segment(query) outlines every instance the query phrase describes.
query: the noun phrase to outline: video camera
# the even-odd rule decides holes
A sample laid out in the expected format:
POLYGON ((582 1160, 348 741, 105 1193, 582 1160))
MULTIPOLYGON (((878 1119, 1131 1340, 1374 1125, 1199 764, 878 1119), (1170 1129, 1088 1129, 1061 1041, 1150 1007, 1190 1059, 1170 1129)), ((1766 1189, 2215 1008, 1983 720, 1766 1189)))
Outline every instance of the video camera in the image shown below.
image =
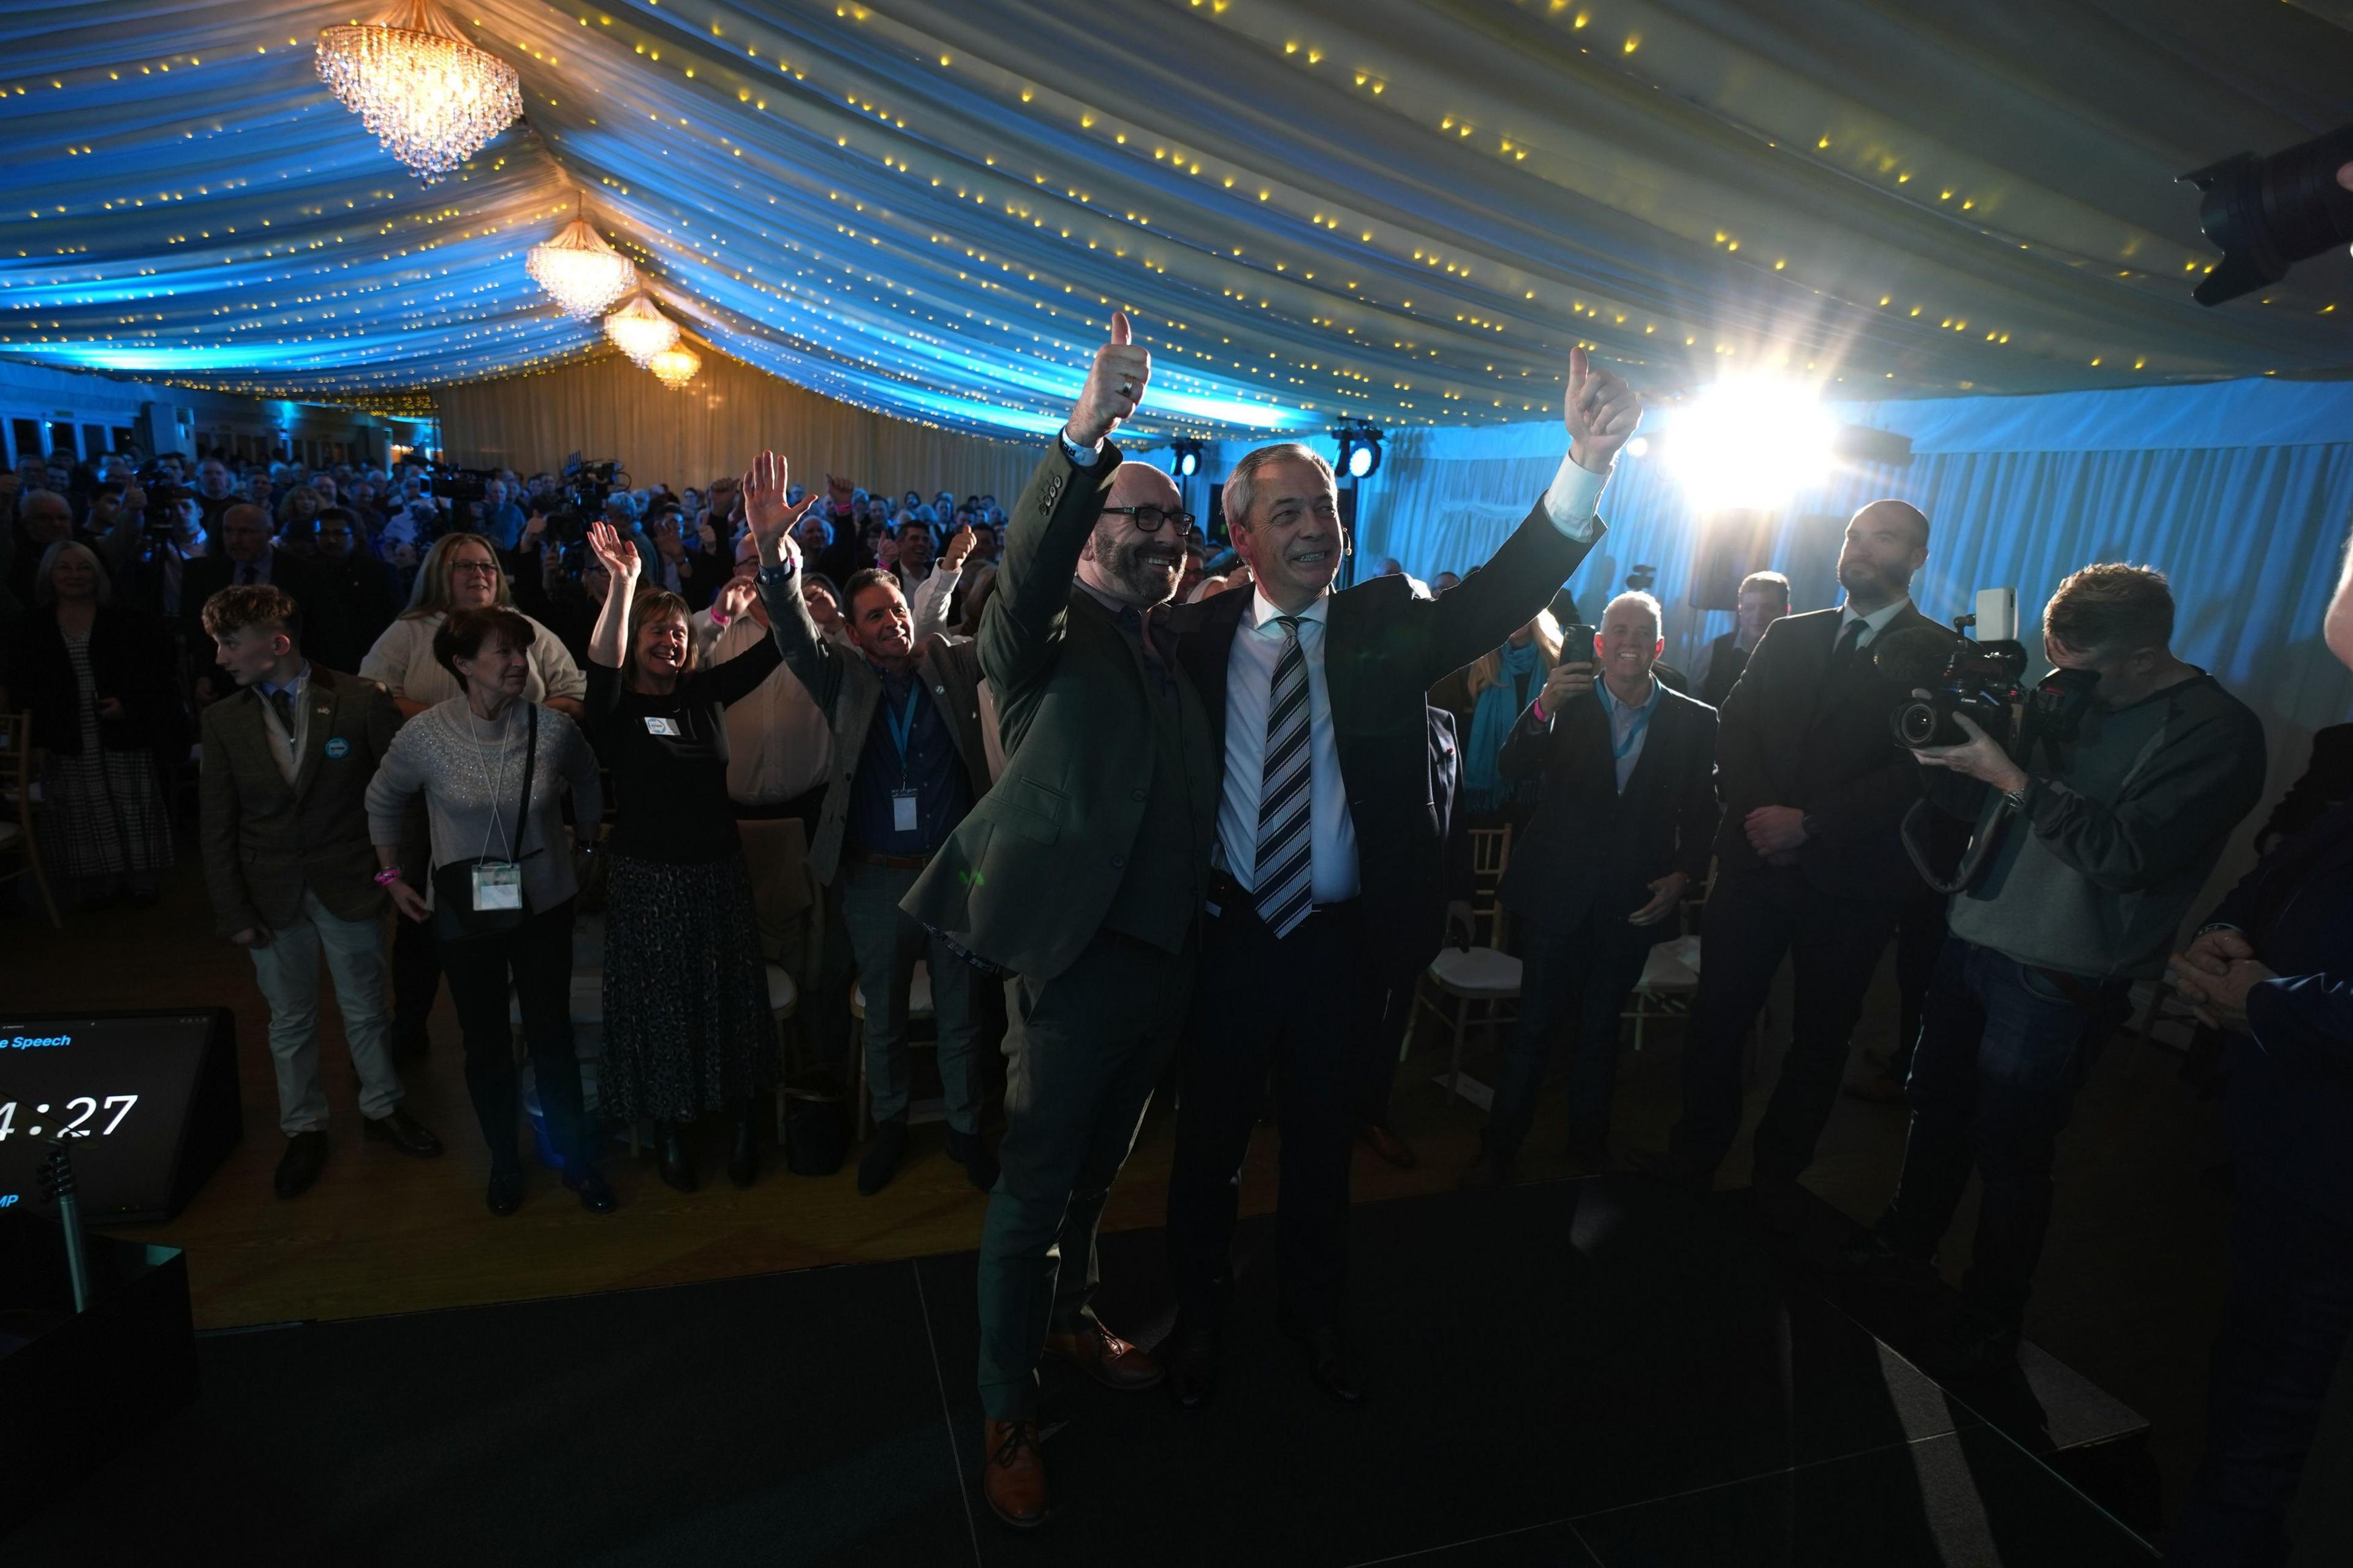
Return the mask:
POLYGON ((576 451, 567 459, 562 471, 563 489, 573 508, 585 517, 601 517, 606 499, 615 489, 628 489, 628 476, 617 459, 584 461, 576 451))
MULTIPOLYGON (((2016 637, 2015 590, 1982 589, 1977 595, 1978 614, 1955 616, 1952 634, 1924 626, 1894 631, 1873 644, 1873 665, 1907 693, 1889 717, 1896 740, 1911 750, 1963 744, 1970 739, 1956 721, 1963 714, 2023 768, 2039 748, 2057 765, 2060 748, 2074 741, 2099 678, 2095 671, 2057 668, 2030 688, 2023 683, 2028 651, 2016 637), (1966 635, 1972 626, 1991 634, 1978 640, 1966 635)), ((1904 846, 1929 885, 1938 892, 1959 892, 1979 876, 2000 837, 2001 819, 1977 835, 1954 877, 1938 877, 1915 836, 1920 816, 1932 808, 1925 799, 1915 805, 1903 826, 1904 846)))

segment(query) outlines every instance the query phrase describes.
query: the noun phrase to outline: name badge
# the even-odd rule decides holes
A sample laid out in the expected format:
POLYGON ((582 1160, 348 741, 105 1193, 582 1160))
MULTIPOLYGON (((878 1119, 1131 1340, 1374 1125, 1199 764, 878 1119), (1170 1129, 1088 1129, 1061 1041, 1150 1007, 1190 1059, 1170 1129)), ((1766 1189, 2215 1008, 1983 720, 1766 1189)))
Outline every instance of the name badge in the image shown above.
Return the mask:
POLYGON ((473 907, 477 911, 519 910, 523 909, 520 866, 516 863, 482 861, 472 867, 473 907))
POLYGON ((681 732, 676 721, 667 717, 649 715, 644 718, 647 730, 652 735, 674 738, 681 738, 681 732))
POLYGON ((918 825, 917 793, 911 789, 892 791, 892 818, 893 831, 902 833, 914 832, 918 825))
POLYGON ((349 754, 351 748, 348 741, 341 736, 327 740, 323 748, 325 756, 332 760, 342 760, 349 754))

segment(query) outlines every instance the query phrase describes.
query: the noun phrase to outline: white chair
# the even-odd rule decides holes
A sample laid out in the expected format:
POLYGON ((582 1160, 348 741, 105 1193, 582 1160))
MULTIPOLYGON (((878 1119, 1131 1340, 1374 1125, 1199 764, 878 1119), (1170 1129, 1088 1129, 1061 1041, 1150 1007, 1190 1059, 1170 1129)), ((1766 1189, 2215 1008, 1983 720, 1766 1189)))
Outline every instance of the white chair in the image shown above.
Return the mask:
POLYGON ((1459 1096, 1485 1110, 1492 1104, 1492 1089, 1462 1075, 1461 1063, 1472 1008, 1482 1006, 1491 1040, 1505 1018, 1501 1007, 1518 999, 1522 983, 1522 961, 1504 951, 1507 917, 1494 895, 1509 860, 1511 828, 1470 830, 1477 899, 1473 911, 1473 938, 1480 921, 1487 922, 1490 945, 1443 949, 1424 973, 1429 987, 1452 1002, 1451 1010, 1418 994, 1416 1008, 1428 1007, 1449 1024, 1451 1033, 1449 1070, 1434 1080, 1448 1085, 1447 1104, 1452 1104, 1459 1096))
POLYGON ((1639 1053, 1643 1047, 1646 1025, 1651 1018, 1686 1016, 1698 984, 1700 938, 1685 934, 1656 944, 1650 949, 1642 973, 1621 1016, 1634 1020, 1633 1049, 1639 1053))

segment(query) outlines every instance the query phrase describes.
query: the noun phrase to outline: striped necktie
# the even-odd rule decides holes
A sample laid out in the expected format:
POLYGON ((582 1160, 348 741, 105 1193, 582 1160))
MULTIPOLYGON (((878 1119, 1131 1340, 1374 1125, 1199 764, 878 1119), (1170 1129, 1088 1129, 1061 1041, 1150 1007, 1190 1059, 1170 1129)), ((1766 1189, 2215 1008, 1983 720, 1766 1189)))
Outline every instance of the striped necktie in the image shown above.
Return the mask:
POLYGON ((1312 756, 1308 674, 1296 616, 1276 616, 1285 637, 1270 688, 1257 837, 1255 907, 1262 922, 1278 938, 1286 936, 1313 909, 1312 756))

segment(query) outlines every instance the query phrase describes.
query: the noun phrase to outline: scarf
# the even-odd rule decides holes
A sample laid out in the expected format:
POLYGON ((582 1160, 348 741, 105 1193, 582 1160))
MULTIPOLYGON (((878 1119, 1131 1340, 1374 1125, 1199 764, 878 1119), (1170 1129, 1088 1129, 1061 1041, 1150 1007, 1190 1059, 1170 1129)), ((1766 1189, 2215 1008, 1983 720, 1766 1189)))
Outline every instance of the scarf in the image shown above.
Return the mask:
POLYGON ((1501 648, 1499 679, 1481 691, 1475 703, 1469 741, 1463 753, 1466 803, 1472 811, 1485 813, 1497 812, 1516 791, 1500 773, 1500 754, 1521 711, 1517 698, 1520 677, 1529 677, 1532 696, 1544 673, 1540 648, 1533 639, 1525 647, 1504 646, 1501 648))

